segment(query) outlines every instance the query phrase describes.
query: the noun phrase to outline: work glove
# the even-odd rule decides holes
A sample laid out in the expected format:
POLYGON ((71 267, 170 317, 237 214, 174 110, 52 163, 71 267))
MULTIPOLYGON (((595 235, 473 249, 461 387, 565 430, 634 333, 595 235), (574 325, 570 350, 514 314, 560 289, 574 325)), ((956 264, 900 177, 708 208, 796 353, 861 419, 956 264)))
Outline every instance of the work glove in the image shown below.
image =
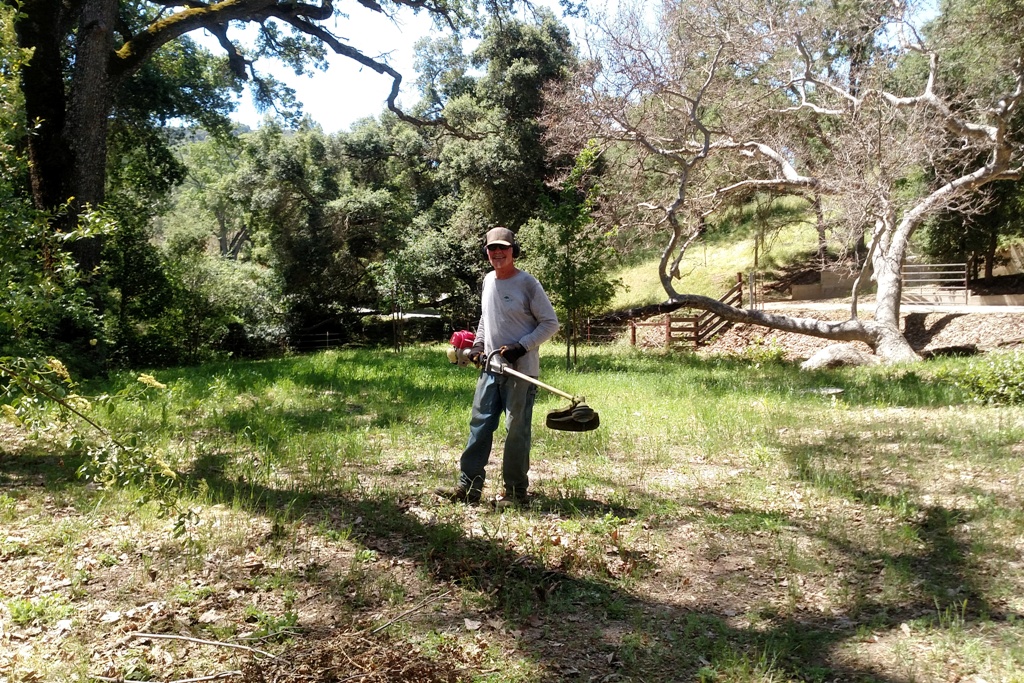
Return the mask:
POLYGON ((521 344, 517 343, 504 346, 500 349, 500 355, 509 363, 514 365, 519 359, 526 355, 527 351, 521 344))
POLYGON ((469 361, 479 368, 483 364, 484 346, 482 341, 478 342, 475 342, 467 356, 469 361))

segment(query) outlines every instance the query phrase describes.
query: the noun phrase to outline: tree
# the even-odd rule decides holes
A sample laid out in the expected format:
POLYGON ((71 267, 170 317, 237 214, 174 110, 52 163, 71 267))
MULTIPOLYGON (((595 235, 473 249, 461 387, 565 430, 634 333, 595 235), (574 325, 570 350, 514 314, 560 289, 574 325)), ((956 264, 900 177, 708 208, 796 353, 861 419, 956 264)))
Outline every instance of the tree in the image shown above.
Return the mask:
POLYGON ((279 274, 292 332, 307 331, 325 324, 336 325, 344 313, 360 307, 373 307, 376 293, 368 267, 393 248, 401 228, 409 222, 408 205, 386 187, 346 184, 341 140, 327 136, 319 128, 308 123, 288 135, 278 126, 265 126, 246 140, 236 193, 244 199, 246 218, 255 244, 253 257, 279 274))
POLYGON ((16 45, 13 27, 16 12, 5 6, 0 6, 0 156, 0 280, 5 284, 0 291, 0 356, 35 356, 58 353, 76 367, 81 364, 95 338, 80 338, 71 343, 64 342, 70 329, 95 330, 100 327, 99 315, 89 301, 77 271, 66 249, 67 245, 108 230, 109 222, 103 214, 86 213, 62 235, 56 235, 48 228, 52 215, 34 208, 21 187, 29 172, 28 162, 23 153, 22 141, 28 130, 19 83, 20 72, 30 55, 16 45))
MULTIPOLYGON (((120 117, 141 94, 153 93, 154 72, 178 75, 178 90, 166 78, 164 108, 138 107, 135 113, 162 121, 174 116, 216 127, 226 125, 230 104, 224 92, 251 78, 260 105, 269 106, 282 99, 289 104, 290 91, 255 71, 255 61, 263 56, 280 59, 298 71, 322 65, 327 49, 394 79, 387 106, 405 117, 395 104, 402 76, 382 60, 368 56, 332 32, 332 25, 349 20, 349 12, 326 0, 311 3, 270 0, 171 1, 130 3, 123 0, 4 0, 19 11, 16 23, 18 45, 34 52, 21 76, 27 117, 36 127, 28 141, 32 194, 37 209, 52 209, 73 198, 75 207, 99 206, 105 199, 105 174, 112 113, 120 117), (175 61, 174 54, 202 52, 185 36, 195 30, 207 30, 218 38, 226 54, 221 69, 173 69, 195 61, 175 61), (247 53, 230 39, 230 31, 247 22, 260 25, 260 38, 254 51, 247 53), (203 81, 213 87, 200 89, 205 98, 180 89, 181 82, 203 81)), ((470 24, 475 2, 424 2, 420 0, 360 0, 361 9, 385 14, 405 9, 427 12, 453 30, 470 24)), ((99 245, 94 243, 76 254, 86 272, 99 263, 99 245)))
POLYGON ((363 123, 341 140, 346 156, 346 173, 352 183, 386 188, 411 211, 411 217, 398 242, 401 247, 390 250, 375 272, 381 304, 401 308, 426 304, 439 308, 455 329, 472 326, 479 318, 470 312, 479 306, 479 283, 488 263, 480 251, 480 238, 488 228, 501 224, 517 230, 540 210, 545 199, 558 195, 545 181, 557 174, 557 161, 546 157, 538 118, 542 104, 539 94, 547 82, 567 78, 576 57, 566 29, 549 10, 540 9, 530 22, 500 13, 485 25, 480 45, 472 54, 464 54, 461 42, 448 37, 420 43, 418 50, 422 99, 415 112, 440 112, 446 124, 443 128, 414 130, 403 122, 382 117, 380 123, 363 123))
POLYGON ((568 370, 576 360, 576 349, 586 319, 610 301, 614 295, 616 282, 609 277, 609 269, 615 259, 608 232, 596 224, 593 215, 599 192, 595 177, 600 173, 600 156, 596 144, 589 144, 580 154, 574 167, 562 182, 559 198, 542 201, 543 217, 530 220, 519 235, 525 254, 525 267, 543 282, 560 317, 568 323, 566 333, 566 365, 568 370))
POLYGON ((485 27, 480 45, 469 57, 470 65, 487 70, 469 89, 462 76, 464 67, 446 51, 443 56, 453 71, 446 73, 436 66, 427 69, 443 82, 456 82, 458 87, 448 88, 443 114, 451 129, 458 133, 440 142, 438 181, 459 189, 461 210, 486 216, 491 224, 500 224, 516 230, 537 211, 539 199, 547 191, 543 182, 554 174, 554 166, 545 154, 539 117, 542 104, 540 93, 546 84, 567 78, 576 60, 575 51, 566 28, 549 10, 540 10, 534 24, 498 14, 485 27))
MULTIPOLYGON (((757 324, 842 341, 864 341, 888 361, 910 361, 918 358, 899 330, 901 270, 911 238, 928 216, 976 197, 979 189, 994 181, 1019 178, 1021 151, 1013 123, 1024 94, 1024 65, 1014 50, 1004 50, 993 64, 994 73, 975 88, 949 88, 939 67, 960 35, 932 44, 915 30, 908 7, 900 3, 860 3, 855 6, 771 4, 750 0, 672 4, 652 32, 636 7, 603 24, 602 63, 582 72, 572 88, 552 95, 548 117, 566 142, 596 135, 608 144, 626 145, 634 152, 637 186, 648 191, 639 208, 656 213, 669 234, 659 267, 662 284, 672 303, 715 312, 731 321, 757 324), (802 319, 728 307, 710 299, 676 291, 681 256, 703 230, 707 219, 729 199, 754 191, 794 194, 826 200, 825 214, 843 217, 853 236, 865 233, 870 237, 869 263, 878 288, 873 320, 851 319, 839 322, 802 319), (831 49, 837 43, 856 47, 856 55, 831 49), (960 159, 958 164, 935 164, 937 158, 960 159)), ((1016 36, 1024 14, 1005 12, 1001 24, 987 27, 1003 36, 1016 36)))
POLYGON ((246 220, 245 205, 240 196, 239 177, 242 142, 236 137, 225 138, 208 137, 182 143, 176 149, 183 165, 187 170, 184 180, 174 193, 174 206, 167 219, 159 221, 162 231, 167 229, 166 224, 179 221, 192 226, 203 226, 206 234, 216 237, 219 255, 237 261, 245 246, 251 242, 250 230, 246 220))
POLYGON ((945 261, 967 261, 972 278, 977 278, 980 271, 985 281, 993 278, 1000 238, 1018 238, 1024 234, 1024 218, 1021 213, 1024 202, 1021 185, 1013 182, 998 182, 988 187, 987 201, 981 209, 965 216, 956 212, 944 212, 926 224, 924 250, 929 256, 945 261))

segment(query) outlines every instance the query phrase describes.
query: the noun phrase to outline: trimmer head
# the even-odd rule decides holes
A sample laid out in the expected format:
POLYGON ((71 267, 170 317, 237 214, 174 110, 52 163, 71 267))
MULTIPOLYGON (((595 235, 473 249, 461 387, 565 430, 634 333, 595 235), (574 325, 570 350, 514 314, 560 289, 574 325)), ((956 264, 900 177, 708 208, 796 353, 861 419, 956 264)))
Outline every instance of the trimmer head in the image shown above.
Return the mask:
POLYGON ((597 429, 600 424, 599 414, 582 401, 574 401, 569 407, 559 410, 550 411, 546 417, 546 426, 552 430, 582 432, 597 429))

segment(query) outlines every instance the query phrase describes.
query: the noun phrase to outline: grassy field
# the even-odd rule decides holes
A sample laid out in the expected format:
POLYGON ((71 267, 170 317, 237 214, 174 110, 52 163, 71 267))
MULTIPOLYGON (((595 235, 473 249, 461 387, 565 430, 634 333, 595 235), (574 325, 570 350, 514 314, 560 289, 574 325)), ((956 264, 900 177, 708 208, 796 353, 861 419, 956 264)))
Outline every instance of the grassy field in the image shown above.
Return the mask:
MULTIPOLYGON (((802 373, 763 348, 732 359, 638 352, 614 347, 585 349, 580 372, 560 371, 560 349, 548 346, 543 379, 585 397, 601 415, 601 429, 580 435, 545 430, 542 415, 565 401, 541 393, 536 411, 532 508, 505 513, 437 501, 430 489, 454 482, 476 374, 447 365, 441 346, 402 352, 351 350, 277 360, 155 372, 159 387, 131 400, 94 405, 91 415, 122 433, 138 433, 176 473, 174 484, 103 487, 74 475, 89 454, 3 428, 0 453, 0 681, 176 680, 285 681, 1024 681, 1024 416, 1019 409, 974 405, 935 373, 971 362, 955 359, 913 367, 802 373)), ((113 392, 136 381, 127 373, 90 392, 113 392)))

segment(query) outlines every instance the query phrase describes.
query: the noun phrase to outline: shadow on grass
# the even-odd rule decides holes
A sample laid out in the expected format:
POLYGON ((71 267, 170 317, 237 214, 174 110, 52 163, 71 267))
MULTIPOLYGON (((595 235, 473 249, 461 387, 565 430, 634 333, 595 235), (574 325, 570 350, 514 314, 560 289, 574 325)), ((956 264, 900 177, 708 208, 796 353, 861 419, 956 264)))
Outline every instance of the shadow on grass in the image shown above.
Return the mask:
POLYGON ((77 471, 85 461, 82 456, 70 454, 62 455, 54 454, 52 449, 39 444, 21 448, 18 453, 11 453, 0 447, 0 490, 24 487, 40 487, 50 490, 60 490, 76 487, 81 487, 84 483, 78 478, 77 471))
MULTIPOLYGON (((890 570, 908 586, 899 602, 879 601, 879 586, 862 585, 857 587, 861 595, 860 609, 869 615, 883 615, 885 623, 891 624, 952 608, 969 620, 1018 619, 1022 616, 991 603, 979 578, 987 575, 989 569, 971 561, 972 542, 964 528, 976 518, 974 510, 924 503, 931 498, 914 484, 902 483, 897 486, 885 481, 873 481, 872 476, 848 473, 842 460, 849 450, 870 452, 872 440, 888 445, 889 437, 873 437, 852 445, 849 438, 824 437, 820 443, 806 444, 787 450, 785 455, 793 478, 835 498, 877 508, 902 521, 901 535, 918 543, 903 545, 913 550, 866 552, 847 539, 797 521, 807 534, 820 539, 860 566, 872 563, 890 570)), ((1008 499, 1003 503, 1012 507, 1015 501, 1008 499)), ((941 443, 941 437, 937 435, 934 443, 941 443)))
MULTIPOLYGON (((391 489, 366 494, 344 489, 326 493, 275 489, 222 476, 229 468, 226 453, 204 454, 182 478, 182 486, 207 489, 212 503, 240 505, 254 514, 296 519, 329 538, 333 531, 389 558, 407 560, 433 581, 470 587, 485 596, 489 611, 532 625, 537 638, 521 638, 516 649, 548 672, 543 680, 743 680, 777 678, 817 681, 905 681, 892 671, 843 663, 835 650, 859 642, 861 626, 897 631, 903 622, 967 599, 966 621, 1003 615, 989 602, 977 580, 967 541, 957 536, 957 527, 970 518, 967 510, 916 503, 922 492, 906 487, 893 491, 833 467, 823 454, 844 453, 858 443, 827 438, 784 451, 793 479, 840 499, 892 509, 907 517, 921 549, 900 553, 864 548, 808 519, 725 505, 709 506, 702 519, 715 528, 741 535, 791 526, 820 541, 852 568, 852 591, 859 597, 858 615, 829 616, 818 612, 764 612, 758 628, 750 627, 711 600, 688 605, 652 598, 630 590, 631 581, 578 576, 546 564, 542 556, 515 551, 499 540, 466 533, 461 525, 440 521, 431 524, 410 513, 409 493, 391 489), (877 574, 862 569, 879 565, 904 571, 915 592, 888 599, 877 590, 877 574)), ((368 391, 432 400, 450 394, 465 400, 461 390, 424 388, 404 372, 402 363, 391 364, 369 391, 359 373, 340 370, 324 380, 315 369, 246 364, 260 378, 227 372, 224 381, 252 392, 255 380, 271 385, 283 379, 320 391, 350 396, 368 391)), ((559 511, 575 516, 636 516, 636 510, 583 497, 542 497, 533 515, 559 511)), ((352 414, 316 420, 311 412, 271 414, 287 429, 342 430, 365 411, 353 409, 352 414)), ((54 460, 29 464, 35 457, 0 457, 0 477, 12 482, 57 466, 54 460)), ((297 576, 337 602, 344 602, 348 595, 314 575, 297 576)), ((792 392, 793 385, 771 389, 773 378, 795 376, 788 369, 784 375, 768 373, 756 380, 766 390, 792 392)), ((49 478, 51 485, 73 486, 74 468, 66 464, 69 474, 49 478)), ((791 380, 815 386, 833 374, 791 380)), ((244 429, 241 420, 229 428, 244 429)), ((750 587, 750 602, 758 597, 750 587)))
MULTIPOLYGON (((213 502, 241 502, 254 513, 280 517, 282 510, 322 533, 337 531, 382 556, 411 561, 434 580, 475 590, 488 597, 488 612, 532 626, 538 637, 520 639, 518 650, 547 672, 541 680, 716 680, 738 676, 738 680, 757 680, 765 676, 814 681, 904 681, 895 673, 879 668, 852 666, 833 656, 835 649, 862 637, 858 627, 866 623, 876 630, 897 630, 906 619, 935 613, 936 606, 949 602, 949 591, 955 588, 972 606, 964 618, 989 617, 995 613, 972 581, 968 548, 952 533, 964 513, 938 507, 924 508, 919 527, 926 549, 920 554, 902 556, 862 549, 840 538, 830 538, 805 522, 775 513, 766 516, 763 511, 714 509, 712 522, 736 533, 749 533, 768 526, 804 527, 806 533, 823 539, 852 566, 871 566, 875 563, 904 563, 923 585, 921 595, 898 603, 879 599, 869 576, 861 576, 856 590, 865 596, 858 619, 814 613, 766 614, 759 628, 744 628, 725 610, 713 604, 687 606, 658 600, 618 587, 612 579, 581 577, 544 564, 542 557, 516 551, 497 540, 475 535, 467 536, 459 523, 427 523, 407 512, 411 502, 399 492, 312 494, 206 479, 213 502)), ((629 510, 585 499, 541 500, 534 514, 563 510, 581 516, 629 515, 629 510)), ((868 490, 855 491, 820 483, 836 494, 881 501, 885 494, 868 490)), ((798 478, 813 483, 823 481, 805 466, 798 478)), ((451 628, 459 629, 462 619, 454 619, 451 628)))
MULTIPOLYGON (((957 528, 971 520, 970 512, 933 504, 905 509, 922 543, 921 551, 898 553, 867 549, 824 530, 812 521, 776 512, 710 504, 696 514, 720 530, 740 535, 791 527, 826 543, 837 558, 855 568, 882 566, 905 570, 916 591, 896 599, 884 599, 871 572, 856 572, 855 592, 860 596, 858 614, 831 616, 809 611, 784 613, 762 608, 758 628, 744 627, 730 612, 711 601, 689 605, 657 600, 624 587, 611 578, 583 577, 549 566, 537 555, 516 551, 498 540, 467 534, 459 523, 427 522, 409 512, 411 500, 401 491, 311 493, 303 490, 283 490, 217 477, 225 468, 220 455, 206 455, 197 465, 213 503, 240 505, 251 512, 277 520, 286 515, 329 537, 335 531, 383 557, 410 561, 434 581, 466 587, 487 596, 486 611, 520 625, 527 634, 517 640, 516 654, 532 660, 543 673, 537 680, 772 680, 904 682, 908 679, 879 665, 854 666, 835 656, 837 649, 859 642, 865 625, 876 631, 899 630, 901 623, 967 600, 963 620, 1018 618, 991 605, 977 580, 968 542, 958 537, 957 528)), ((871 483, 829 472, 827 462, 810 454, 830 451, 828 442, 788 453, 794 478, 838 498, 898 509, 920 493, 911 489, 895 493, 880 490, 871 483)), ((0 457, 1 481, 18 485, 79 486, 70 462, 60 469, 58 459, 35 453, 0 457)), ((530 515, 560 512, 575 516, 633 516, 634 510, 583 498, 541 497, 530 515)), ((336 604, 349 598, 324 574, 309 573, 294 577, 336 604)), ((183 474, 182 486, 198 486, 196 474, 183 474)), ((443 614, 453 630, 461 629, 461 618, 443 614)), ((329 639, 329 634, 313 633, 303 637, 329 639)), ((657 571, 656 560, 645 571, 657 571)))

